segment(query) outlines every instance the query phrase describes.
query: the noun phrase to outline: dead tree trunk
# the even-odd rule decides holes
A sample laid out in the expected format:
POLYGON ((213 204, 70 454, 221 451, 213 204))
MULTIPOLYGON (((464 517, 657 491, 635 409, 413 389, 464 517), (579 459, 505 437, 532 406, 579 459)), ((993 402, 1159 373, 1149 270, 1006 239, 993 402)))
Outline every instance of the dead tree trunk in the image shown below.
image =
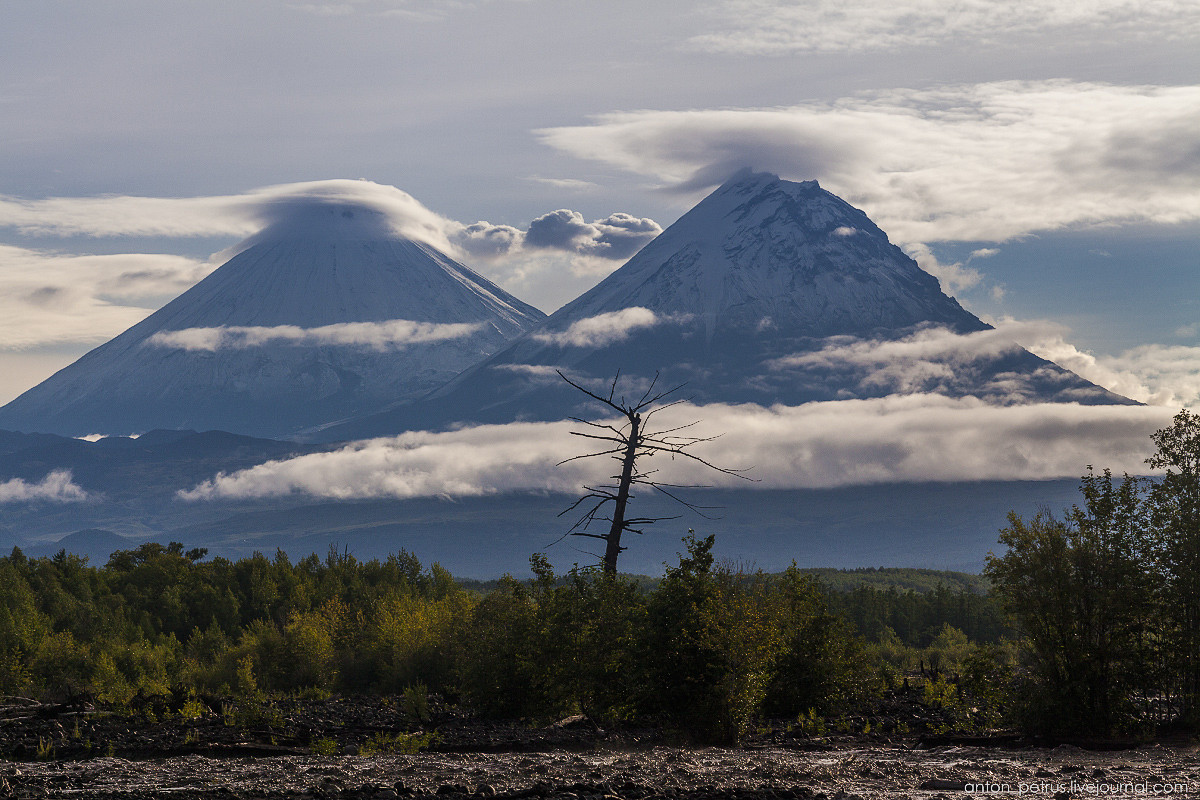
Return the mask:
POLYGON ((630 418, 630 428, 622 462, 622 470, 619 480, 610 530, 606 540, 606 548, 604 560, 604 573, 615 575, 618 557, 621 550, 621 537, 626 525, 626 510, 635 473, 635 463, 638 455, 637 448, 639 442, 641 418, 640 414, 634 413, 630 418))
POLYGON ((642 534, 641 526, 679 517, 632 517, 627 513, 633 486, 637 484, 649 486, 703 516, 700 506, 687 502, 673 493, 672 489, 689 488, 653 480, 650 476, 653 471, 643 472, 638 469, 637 459, 657 453, 667 453, 691 459, 719 472, 747 479, 736 470, 718 467, 686 450, 693 445, 713 439, 678 435, 678 431, 690 428, 694 422, 655 432, 648 432, 646 427, 653 414, 684 401, 679 400, 661 405, 655 404, 681 387, 655 394, 653 390, 658 376, 635 404, 615 399, 619 375, 614 379, 607 397, 597 394, 570 380, 560 371, 563 380, 623 416, 623 423, 612 424, 571 417, 574 421, 592 428, 595 432, 572 431, 573 435, 608 443, 606 449, 570 458, 560 463, 601 456, 610 456, 621 464, 620 473, 612 477, 615 484, 586 488, 588 492, 562 513, 566 514, 591 500, 585 512, 565 534, 593 538, 606 543, 602 563, 605 574, 616 574, 619 555, 625 548, 621 540, 626 531, 642 534), (601 520, 610 521, 609 531, 603 534, 588 532, 588 525, 601 520), (612 502, 612 517, 603 516, 603 510, 612 502))

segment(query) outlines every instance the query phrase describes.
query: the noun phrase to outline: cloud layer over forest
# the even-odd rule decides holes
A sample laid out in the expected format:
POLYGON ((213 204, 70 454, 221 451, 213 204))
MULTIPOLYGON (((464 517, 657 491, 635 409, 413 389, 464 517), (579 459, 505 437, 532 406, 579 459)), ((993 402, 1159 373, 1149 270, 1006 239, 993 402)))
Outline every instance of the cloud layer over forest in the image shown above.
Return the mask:
MULTIPOLYGON (((720 437, 697 448, 694 452, 723 467, 746 468, 761 488, 821 488, 891 482, 986 480, 1031 480, 1076 477, 1087 464, 1144 474, 1144 460, 1153 449, 1148 435, 1170 423, 1171 411, 1158 407, 1045 404, 999 407, 972 398, 953 399, 938 395, 915 394, 877 399, 814 403, 796 407, 739 405, 674 406, 653 419, 661 429, 700 420, 690 434, 720 437)), ((180 495, 187 500, 267 497, 297 494, 340 499, 354 498, 482 495, 519 490, 571 492, 613 473, 608 459, 586 459, 559 466, 558 462, 582 452, 571 421, 480 426, 442 433, 418 432, 352 443, 336 451, 271 462, 230 474, 221 474, 180 495)), ((745 481, 708 470, 685 459, 659 458, 644 466, 662 468, 661 480, 684 484, 745 486, 745 481)))

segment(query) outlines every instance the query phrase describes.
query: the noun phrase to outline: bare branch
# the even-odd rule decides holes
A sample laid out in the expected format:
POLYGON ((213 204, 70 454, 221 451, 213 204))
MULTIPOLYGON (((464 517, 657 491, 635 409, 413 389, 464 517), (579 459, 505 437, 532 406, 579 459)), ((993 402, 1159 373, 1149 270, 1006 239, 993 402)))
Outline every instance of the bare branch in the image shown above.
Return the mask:
POLYGON ((615 445, 601 451, 579 455, 560 461, 559 465, 586 458, 609 456, 621 464, 620 473, 611 477, 615 484, 596 487, 584 486, 586 493, 559 516, 577 510, 583 504, 586 509, 565 534, 605 540, 606 548, 603 564, 606 573, 615 573, 618 554, 626 548, 620 544, 623 533, 643 534, 643 526, 674 519, 680 516, 636 517, 627 515, 627 503, 634 498, 632 488, 637 485, 650 486, 703 518, 713 519, 702 512, 710 508, 691 503, 676 495, 673 490, 701 487, 666 483, 652 479, 658 470, 638 470, 637 459, 664 453, 689 459, 717 472, 748 480, 754 480, 742 474, 747 470, 719 467, 688 449, 718 437, 678 435, 696 425, 695 421, 647 433, 646 426, 653 415, 663 410, 688 402, 690 398, 662 402, 670 395, 682 388, 683 384, 663 391, 657 391, 660 373, 656 373, 635 404, 616 400, 620 375, 619 370, 609 387, 608 397, 604 397, 572 380, 558 369, 559 376, 568 384, 621 415, 625 424, 587 420, 575 417, 571 420, 596 431, 570 431, 573 436, 615 445), (586 530, 591 524, 603 521, 611 523, 607 534, 590 533, 586 530), (601 515, 611 502, 611 516, 601 515))

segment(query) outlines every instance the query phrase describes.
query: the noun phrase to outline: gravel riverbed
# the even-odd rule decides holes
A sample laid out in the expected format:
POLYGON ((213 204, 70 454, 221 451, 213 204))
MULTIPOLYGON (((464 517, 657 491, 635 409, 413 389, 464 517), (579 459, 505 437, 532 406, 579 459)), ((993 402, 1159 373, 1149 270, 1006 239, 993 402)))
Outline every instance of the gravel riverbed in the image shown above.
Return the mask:
POLYGON ((978 747, 937 747, 929 749, 889 746, 849 747, 826 752, 786 748, 736 749, 663 747, 527 753, 425 753, 414 755, 340 756, 213 757, 193 754, 149 759, 102 757, 83 760, 0 764, 0 797, 25 798, 77 797, 112 798, 387 798, 438 797, 606 799, 691 798, 825 798, 832 800, 891 798, 1015 797, 1080 798, 1200 797, 1200 755, 1195 747, 1155 745, 1125 751, 1093 752, 1066 745, 1053 748, 1008 750, 978 747))

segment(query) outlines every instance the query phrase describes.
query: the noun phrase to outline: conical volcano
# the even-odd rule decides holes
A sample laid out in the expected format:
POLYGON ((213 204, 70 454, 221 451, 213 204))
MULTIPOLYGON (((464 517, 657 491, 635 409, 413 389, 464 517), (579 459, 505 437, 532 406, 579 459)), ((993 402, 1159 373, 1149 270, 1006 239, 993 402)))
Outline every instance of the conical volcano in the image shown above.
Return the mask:
POLYGON ((684 384, 681 394, 698 403, 798 404, 812 401, 876 397, 897 393, 930 392, 1007 404, 1043 401, 1094 403, 1131 403, 1023 349, 964 309, 862 212, 812 182, 790 182, 769 174, 742 172, 721 186, 597 286, 553 314, 541 325, 426 398, 390 412, 329 429, 328 435, 349 438, 460 423, 559 418, 596 411, 554 373, 558 370, 599 387, 620 372, 626 387, 644 386, 657 374, 659 388, 684 384))
POLYGON ((544 319, 545 314, 515 298, 429 244, 402 235, 384 210, 343 197, 306 196, 282 201, 270 210, 267 228, 238 247, 239 253, 195 286, 135 326, 86 355, 0 409, 0 428, 74 435, 135 433, 157 428, 218 429, 258 436, 284 436, 334 420, 374 412, 392 403, 425 394, 544 319))

